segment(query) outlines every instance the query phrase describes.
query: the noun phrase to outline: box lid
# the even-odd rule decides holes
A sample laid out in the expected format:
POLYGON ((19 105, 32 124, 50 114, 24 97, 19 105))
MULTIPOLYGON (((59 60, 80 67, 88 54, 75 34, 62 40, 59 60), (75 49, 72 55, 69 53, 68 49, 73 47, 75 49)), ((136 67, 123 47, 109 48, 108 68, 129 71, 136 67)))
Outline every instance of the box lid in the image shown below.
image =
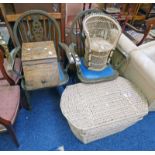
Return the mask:
POLYGON ((22 61, 28 61, 37 60, 44 59, 53 58, 57 58, 56 50, 54 46, 54 42, 52 41, 44 41, 40 42, 35 42, 23 43, 22 46, 22 61))

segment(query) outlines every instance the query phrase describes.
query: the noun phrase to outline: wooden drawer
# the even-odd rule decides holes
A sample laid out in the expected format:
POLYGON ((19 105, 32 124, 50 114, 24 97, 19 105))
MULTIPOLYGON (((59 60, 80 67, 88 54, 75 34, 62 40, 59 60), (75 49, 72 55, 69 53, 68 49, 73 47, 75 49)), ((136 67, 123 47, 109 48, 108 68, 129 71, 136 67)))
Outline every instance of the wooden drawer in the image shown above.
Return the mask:
POLYGON ((26 83, 26 86, 27 90, 33 90, 37 89, 50 87, 57 86, 59 82, 59 76, 57 62, 55 61, 56 62, 52 61, 54 62, 43 63, 39 63, 28 65, 24 64, 23 67, 24 71, 24 75, 26 83))

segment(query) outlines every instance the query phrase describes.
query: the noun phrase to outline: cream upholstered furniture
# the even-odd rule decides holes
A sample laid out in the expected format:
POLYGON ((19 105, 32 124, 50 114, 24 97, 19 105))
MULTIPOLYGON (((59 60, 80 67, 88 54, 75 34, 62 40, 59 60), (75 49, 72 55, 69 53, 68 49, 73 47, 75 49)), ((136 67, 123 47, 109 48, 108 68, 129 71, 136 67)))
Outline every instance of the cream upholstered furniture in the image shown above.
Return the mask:
MULTIPOLYGON (((154 64, 150 62, 150 60, 146 54, 141 53, 142 49, 144 50, 145 46, 139 47, 135 46, 126 36, 122 34, 119 41, 117 46, 117 50, 124 54, 128 59, 128 64, 125 69, 122 73, 125 77, 118 76, 115 80, 111 81, 94 84, 85 84, 81 83, 70 86, 67 87, 62 96, 61 101, 61 110, 63 114, 67 120, 69 124, 71 129, 76 137, 84 143, 88 143, 123 130, 132 125, 143 118, 148 112, 150 108, 155 107, 155 102, 152 101, 155 99, 155 77, 153 69, 154 64)), ((146 49, 148 48, 146 45, 146 49)))
POLYGON ((83 30, 85 34, 86 37, 85 42, 85 51, 84 62, 87 67, 91 70, 102 70, 107 67, 108 62, 109 63, 112 52, 115 48, 121 34, 121 28, 118 22, 110 16, 103 13, 92 13, 84 17, 83 24, 83 30))
POLYGON ((140 88, 147 98, 149 105, 149 110, 151 111, 155 111, 155 70, 154 72, 155 66, 155 41, 151 41, 153 42, 149 42, 138 47, 138 49, 133 51, 129 53, 130 57, 130 60, 128 65, 126 69, 123 74, 123 75, 131 81, 140 88))
POLYGON ((118 48, 119 52, 126 56, 128 59, 128 63, 123 66, 124 65, 121 66, 119 70, 121 73, 121 75, 128 79, 138 87, 143 93, 147 98, 149 105, 149 111, 155 111, 155 84, 154 86, 155 80, 155 74, 154 70, 155 66, 155 41, 148 42, 139 46, 137 46, 128 38, 123 34, 122 34, 117 45, 117 50, 118 48))
POLYGON ((134 50, 138 49, 138 46, 137 46, 127 37, 123 34, 122 33, 119 39, 118 43, 116 47, 121 53, 125 54, 129 55, 128 54, 134 50))

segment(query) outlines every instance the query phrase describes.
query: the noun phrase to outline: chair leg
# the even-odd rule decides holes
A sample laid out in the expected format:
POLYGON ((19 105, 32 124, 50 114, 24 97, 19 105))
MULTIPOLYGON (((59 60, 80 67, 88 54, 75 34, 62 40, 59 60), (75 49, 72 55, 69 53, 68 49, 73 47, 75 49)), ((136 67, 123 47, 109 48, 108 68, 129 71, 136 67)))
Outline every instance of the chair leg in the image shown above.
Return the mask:
MULTIPOLYGON (((28 101, 29 97, 27 97, 28 95, 26 95, 26 92, 21 88, 21 97, 20 97, 20 104, 23 108, 25 108, 26 110, 31 110, 31 106, 29 102, 29 100, 28 101)), ((27 93, 28 93, 28 92, 27 93)))
POLYGON ((25 96, 27 102, 28 110, 31 110, 32 109, 30 101, 30 97, 28 92, 25 86, 25 81, 23 79, 21 82, 21 88, 24 95, 22 96, 25 96))
POLYGON ((12 125, 5 125, 5 126, 7 129, 13 140, 17 146, 18 147, 19 147, 19 143, 17 139, 16 135, 13 129, 12 125))
POLYGON ((27 90, 24 90, 24 93, 27 101, 28 109, 29 110, 33 109, 32 108, 30 101, 30 96, 27 90))

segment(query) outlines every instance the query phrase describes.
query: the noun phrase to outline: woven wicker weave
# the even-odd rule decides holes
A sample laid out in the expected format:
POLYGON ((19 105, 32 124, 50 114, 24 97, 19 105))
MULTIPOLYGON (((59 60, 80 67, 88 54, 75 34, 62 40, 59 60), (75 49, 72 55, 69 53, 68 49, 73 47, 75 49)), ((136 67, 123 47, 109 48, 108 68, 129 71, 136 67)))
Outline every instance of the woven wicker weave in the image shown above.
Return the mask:
POLYGON ((116 21, 111 17, 102 13, 94 13, 85 17, 83 21, 83 29, 86 36, 85 45, 85 64, 89 69, 94 70, 101 70, 105 68, 107 63, 109 62, 110 54, 111 53, 113 49, 115 49, 117 43, 121 33, 121 28, 118 22, 116 21))
POLYGON ((83 143, 87 143, 121 131, 132 125, 142 118, 148 113, 148 106, 147 101, 139 90, 133 86, 131 82, 121 77, 119 77, 112 81, 94 84, 88 85, 90 84, 85 84, 81 83, 70 86, 66 88, 62 96, 61 101, 61 109, 63 114, 66 118, 69 124, 71 129, 77 138, 83 142, 83 143))

